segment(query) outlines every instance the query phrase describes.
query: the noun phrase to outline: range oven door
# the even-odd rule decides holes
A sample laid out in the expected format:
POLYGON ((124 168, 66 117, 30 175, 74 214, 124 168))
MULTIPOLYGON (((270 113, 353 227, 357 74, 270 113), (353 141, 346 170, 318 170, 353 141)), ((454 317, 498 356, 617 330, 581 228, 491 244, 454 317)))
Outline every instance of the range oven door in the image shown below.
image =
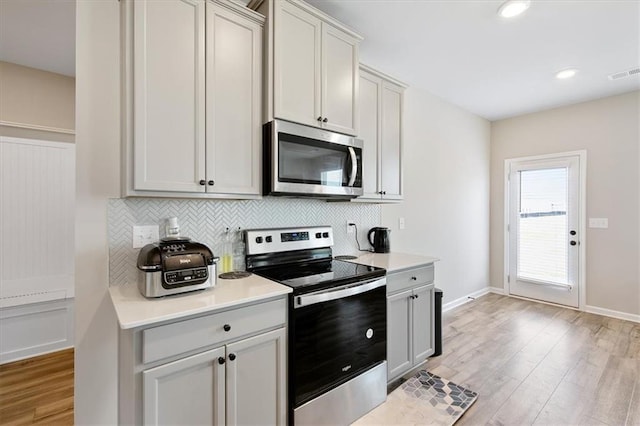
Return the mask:
POLYGON ((386 360, 386 277, 368 282, 348 285, 319 292, 291 297, 292 305, 290 325, 290 402, 295 408, 344 383, 374 366, 386 360))
POLYGON ((362 195, 362 152, 363 142, 350 136, 279 120, 275 120, 265 125, 265 160, 264 164, 265 174, 265 194, 278 195, 287 195, 294 194, 315 197, 342 198, 351 198, 362 195))

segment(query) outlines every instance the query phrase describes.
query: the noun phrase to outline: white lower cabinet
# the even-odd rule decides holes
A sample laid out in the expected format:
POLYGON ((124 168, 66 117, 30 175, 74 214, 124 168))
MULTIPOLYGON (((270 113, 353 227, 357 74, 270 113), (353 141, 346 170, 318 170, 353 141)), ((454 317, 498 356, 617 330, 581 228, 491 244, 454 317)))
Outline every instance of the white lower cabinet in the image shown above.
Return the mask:
POLYGON ((160 326, 120 331, 119 424, 172 425, 286 425, 286 298, 164 324, 160 326))
POLYGON ((143 416, 144 424, 153 425, 218 425, 225 424, 225 364, 218 362, 225 359, 225 348, 219 348, 176 361, 143 372, 143 416))
POLYGON ((396 273, 392 273, 387 276, 387 313, 388 317, 387 332, 387 351, 388 381, 392 381, 423 362, 434 353, 434 296, 433 265, 411 269, 396 273))

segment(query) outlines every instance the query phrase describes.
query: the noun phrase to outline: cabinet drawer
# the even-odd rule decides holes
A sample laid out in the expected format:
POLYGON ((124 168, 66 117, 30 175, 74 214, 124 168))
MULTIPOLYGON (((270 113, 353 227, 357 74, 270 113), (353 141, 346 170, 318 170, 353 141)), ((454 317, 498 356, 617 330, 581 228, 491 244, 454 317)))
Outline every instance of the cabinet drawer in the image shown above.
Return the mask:
POLYGON ((432 283, 434 279, 434 265, 432 264, 425 267, 419 267, 398 272, 387 275, 387 294, 395 293, 397 291, 422 285, 432 283))
POLYGON ((238 339, 243 336, 281 325, 286 322, 287 303, 285 298, 273 301, 173 323, 148 329, 142 331, 142 362, 147 363, 221 342, 238 339), (224 330, 227 325, 229 331, 224 330))

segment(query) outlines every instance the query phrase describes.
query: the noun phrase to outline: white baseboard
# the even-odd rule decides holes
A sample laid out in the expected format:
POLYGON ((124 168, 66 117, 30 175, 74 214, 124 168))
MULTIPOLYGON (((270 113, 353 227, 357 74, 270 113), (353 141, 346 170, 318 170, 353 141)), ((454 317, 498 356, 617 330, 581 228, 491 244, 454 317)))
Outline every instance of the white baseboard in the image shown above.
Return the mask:
POLYGON ((640 323, 640 315, 627 313, 603 308, 594 306, 586 305, 584 311, 590 313, 601 315, 618 319, 630 321, 640 323))
POLYGON ((74 298, 10 307, 0 308, 0 364, 11 362, 71 347, 74 345, 74 298))
POLYGON ((486 287, 482 289, 472 293, 468 295, 457 299, 442 305, 442 311, 445 312, 467 303, 472 301, 493 291, 493 287, 486 287))
MULTIPOLYGON (((540 303, 563 307, 559 305, 536 300, 510 295, 507 294, 503 288, 493 287, 486 287, 482 289, 447 303, 442 306, 442 311, 445 312, 472 301, 475 299, 485 295, 491 293, 513 297, 540 303)), ((614 318, 633 322, 640 323, 640 315, 627 313, 594 306, 586 305, 584 311, 585 312, 591 313, 614 318)))

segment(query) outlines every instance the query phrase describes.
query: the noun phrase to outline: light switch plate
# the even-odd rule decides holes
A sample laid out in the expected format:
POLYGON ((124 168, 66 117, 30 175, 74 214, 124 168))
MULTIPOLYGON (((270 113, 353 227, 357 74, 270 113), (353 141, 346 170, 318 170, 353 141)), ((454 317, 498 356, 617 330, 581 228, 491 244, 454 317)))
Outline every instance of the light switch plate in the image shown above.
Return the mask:
POLYGON ((346 223, 346 228, 347 234, 353 234, 355 231, 355 226, 348 225, 351 223, 355 223, 355 222, 351 220, 347 220, 346 223))
POLYGON ((133 226, 132 239, 132 244, 133 248, 139 248, 143 247, 148 244, 156 242, 159 240, 159 227, 156 225, 151 225, 147 226, 133 226))
POLYGON ((608 218, 589 218, 589 228, 599 228, 604 229, 608 228, 608 218))
POLYGON ((398 225, 400 230, 405 229, 405 218, 403 217, 399 217, 398 221, 398 225))

